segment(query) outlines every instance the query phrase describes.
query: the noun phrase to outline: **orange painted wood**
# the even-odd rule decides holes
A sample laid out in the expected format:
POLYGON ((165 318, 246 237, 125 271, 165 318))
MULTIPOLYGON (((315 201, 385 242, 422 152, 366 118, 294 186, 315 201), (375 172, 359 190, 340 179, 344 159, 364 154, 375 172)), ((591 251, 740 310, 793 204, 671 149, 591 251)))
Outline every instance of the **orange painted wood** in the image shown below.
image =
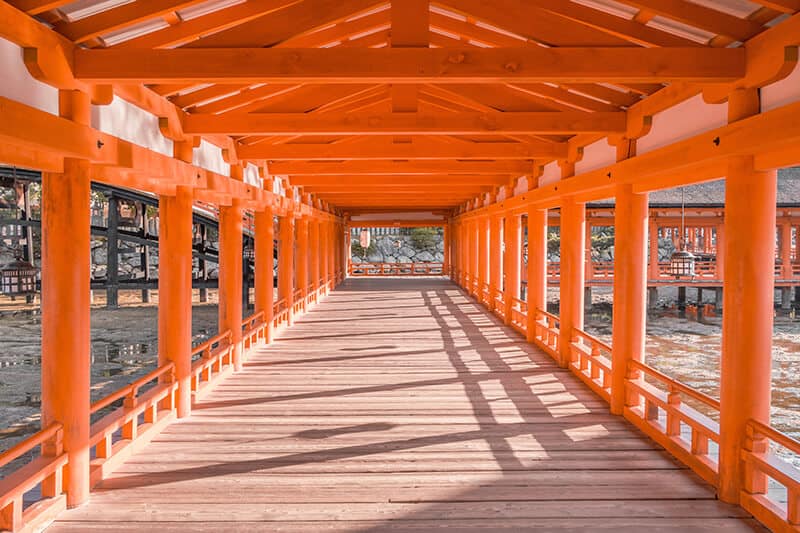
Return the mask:
POLYGON ((350 279, 277 336, 273 344, 255 349, 240 372, 227 378, 196 403, 190 418, 168 427, 100 484, 87 505, 61 514, 49 531, 131 530, 135 528, 270 531, 397 529, 477 531, 500 527, 591 528, 600 520, 611 529, 709 530, 752 531, 754 524, 742 510, 716 501, 712 489, 617 417, 609 415, 604 403, 572 375, 472 301, 448 280, 350 279))

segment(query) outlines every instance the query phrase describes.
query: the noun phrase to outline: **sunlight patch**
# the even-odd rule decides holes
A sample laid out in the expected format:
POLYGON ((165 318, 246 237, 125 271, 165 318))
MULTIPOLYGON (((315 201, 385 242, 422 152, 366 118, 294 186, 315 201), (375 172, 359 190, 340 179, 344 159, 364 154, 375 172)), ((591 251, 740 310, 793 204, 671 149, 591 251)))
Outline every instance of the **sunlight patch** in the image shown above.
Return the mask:
POLYGON ((591 440, 597 438, 602 438, 610 435, 609 431, 601 424, 596 424, 594 425, 578 427, 564 430, 564 434, 574 442, 579 442, 591 440))

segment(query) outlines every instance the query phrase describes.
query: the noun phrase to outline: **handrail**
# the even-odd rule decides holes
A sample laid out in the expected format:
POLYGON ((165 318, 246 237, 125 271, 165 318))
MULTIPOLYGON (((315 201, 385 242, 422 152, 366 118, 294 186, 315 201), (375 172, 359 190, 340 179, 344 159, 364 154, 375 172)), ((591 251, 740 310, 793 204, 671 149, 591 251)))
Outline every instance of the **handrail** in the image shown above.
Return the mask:
POLYGON ((196 355, 201 354, 207 350, 211 349, 215 344, 222 343, 220 342, 227 339, 229 343, 232 334, 229 330, 224 332, 220 333, 214 337, 212 337, 196 347, 192 351, 192 356, 196 355))
POLYGON ((152 381, 160 377, 166 373, 174 371, 174 363, 168 362, 124 387, 93 403, 90 408, 90 412, 93 414, 118 400, 128 396, 136 396, 139 388, 152 381))
POLYGON ((800 468, 779 457, 770 449, 769 441, 800 457, 800 441, 789 436, 764 423, 750 419, 746 426, 747 435, 741 455, 745 465, 743 476, 744 484, 740 499, 742 507, 774 531, 797 531, 800 527, 800 468), (786 488, 786 500, 784 504, 770 495, 767 477, 786 488))
POLYGON ((665 383, 670 387, 691 397, 716 410, 720 410, 720 402, 714 398, 695 389, 684 383, 672 378, 641 361, 631 360, 628 364, 634 369, 639 370, 665 383))
POLYGON ((243 320, 241 325, 243 329, 250 327, 254 327, 254 324, 258 324, 264 321, 264 317, 265 315, 264 311, 260 311, 257 313, 255 313, 244 319, 243 320))
POLYGON ((612 369, 612 350, 610 346, 584 331, 573 327, 570 349, 570 359, 569 368, 596 393, 609 403, 611 399, 612 369))
POLYGON ((37 446, 41 445, 55 436, 64 429, 60 423, 52 423, 47 427, 37 432, 0 454, 0 469, 17 459, 37 446))

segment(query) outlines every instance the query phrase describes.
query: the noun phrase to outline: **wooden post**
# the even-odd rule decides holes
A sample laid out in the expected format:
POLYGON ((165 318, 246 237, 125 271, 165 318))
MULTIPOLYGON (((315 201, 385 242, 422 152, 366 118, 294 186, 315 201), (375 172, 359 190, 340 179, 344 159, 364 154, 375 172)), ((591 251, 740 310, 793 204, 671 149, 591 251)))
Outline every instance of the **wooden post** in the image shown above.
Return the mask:
POLYGON ((290 212, 285 216, 279 218, 279 251, 278 280, 279 299, 284 300, 286 305, 288 318, 287 322, 290 327, 294 322, 293 302, 294 284, 294 247, 295 231, 294 218, 290 212))
POLYGON ((158 323, 159 327, 158 340, 159 366, 171 361, 175 366, 175 377, 178 383, 176 403, 178 417, 182 418, 189 415, 191 408, 191 353, 192 331, 192 216, 193 194, 190 188, 178 186, 174 196, 159 196, 159 216, 160 220, 158 285, 159 289, 158 323))
POLYGON ((651 216, 649 223, 648 235, 649 243, 648 280, 657 280, 659 277, 659 248, 658 226, 656 221, 651 216))
POLYGON ((571 198, 566 198, 562 204, 561 209, 561 233, 560 246, 561 264, 560 287, 560 334, 559 347, 561 359, 560 365, 567 368, 571 355, 571 341, 574 328, 582 329, 584 312, 584 292, 585 204, 577 202, 571 198))
MULTIPOLYGON (((346 262, 345 267, 347 276, 351 272, 352 260, 352 239, 349 225, 346 225, 342 230, 337 225, 336 235, 342 233, 346 241, 346 262)), ((337 237, 336 242, 337 244, 339 241, 337 237)), ((336 269, 335 272, 339 272, 336 269)))
POLYGON ((790 221, 786 221, 781 224, 780 241, 781 271, 781 277, 786 280, 793 278, 791 252, 792 228, 790 221))
POLYGON ((326 220, 320 223, 320 233, 319 231, 320 240, 319 244, 321 260, 320 264, 321 272, 321 276, 323 280, 323 294, 328 294, 329 290, 329 283, 330 271, 329 267, 330 261, 330 256, 333 252, 333 248, 331 246, 331 226, 329 221, 326 220))
POLYGON ((450 241, 451 239, 451 228, 449 220, 443 227, 443 263, 442 274, 451 278, 452 278, 451 265, 450 267, 451 259, 450 241))
MULTIPOLYGON (((44 173, 42 180, 42 292, 41 301, 42 323, 41 411, 43 428, 57 421, 63 425, 63 445, 69 459, 69 474, 65 480, 68 507, 75 507, 87 501, 90 488, 90 464, 89 445, 90 423, 90 193, 89 164, 83 160, 65 159, 63 174, 44 173)), ((85 95, 75 94, 76 101, 85 95)))
POLYGON ((309 221, 308 217, 304 216, 298 219, 297 226, 297 246, 296 269, 296 286, 300 291, 303 302, 302 308, 305 313, 307 301, 306 297, 308 293, 309 283, 309 221))
POLYGON ((529 209, 528 214, 528 269, 527 302, 528 311, 527 324, 527 341, 533 341, 535 337, 536 309, 547 311, 547 234, 548 230, 547 217, 547 210, 541 209, 529 209))
POLYGON ((119 307, 118 297, 119 289, 119 256, 118 247, 119 205, 117 197, 112 194, 108 198, 108 216, 106 242, 107 247, 106 270, 106 307, 109 309, 115 309, 119 307))
POLYGON ((619 185, 616 194, 615 212, 614 267, 612 337, 612 381, 610 406, 612 414, 622 415, 626 402, 625 383, 628 372, 628 365, 631 360, 644 361, 647 289, 648 195, 634 193, 631 185, 619 185))
POLYGON ((314 219, 309 219, 308 224, 309 271, 310 281, 309 286, 312 291, 319 289, 320 267, 320 238, 319 221, 314 219))
MULTIPOLYGON (((750 418, 768 425, 770 416, 771 367, 773 323, 773 302, 777 179, 775 171, 761 172, 755 170, 753 156, 734 156, 729 159, 725 198, 725 233, 727 240, 725 247, 724 307, 730 311, 723 314, 720 397, 719 497, 724 501, 738 503, 746 471, 740 455, 746 434, 746 425, 750 418)), ((734 90, 729 97, 729 123, 758 113, 760 104, 757 90, 734 90)))
POLYGON ((478 220, 477 227, 477 271, 476 269, 478 283, 477 292, 477 299, 482 302, 483 294, 483 284, 490 282, 490 261, 489 257, 490 221, 488 217, 483 217, 478 220))
POLYGON ((238 372, 242 367, 242 309, 243 247, 242 220, 243 212, 239 199, 234 199, 231 206, 221 206, 219 212, 219 328, 220 332, 231 331, 232 338, 234 367, 238 372))
POLYGON ((263 312, 266 325, 265 332, 265 343, 271 343, 273 338, 274 284, 274 219, 272 207, 266 207, 265 209, 255 212, 255 241, 254 245, 255 261, 255 313, 263 312))
POLYGON ((513 214, 508 214, 506 217, 505 229, 504 234, 506 246, 506 255, 504 263, 505 279, 505 290, 504 294, 505 312, 505 324, 509 326, 512 322, 512 311, 514 304, 514 299, 520 299, 520 282, 521 256, 520 252, 521 244, 521 223, 520 216, 513 214))
POLYGON ((725 224, 723 223, 716 226, 716 252, 715 256, 716 260, 716 278, 719 280, 725 280, 725 224))
POLYGON ((490 218, 489 223, 489 236, 488 240, 489 260, 489 285, 490 287, 488 307, 492 310, 496 309, 497 304, 495 298, 495 292, 502 289, 503 276, 502 224, 502 217, 498 215, 490 218))

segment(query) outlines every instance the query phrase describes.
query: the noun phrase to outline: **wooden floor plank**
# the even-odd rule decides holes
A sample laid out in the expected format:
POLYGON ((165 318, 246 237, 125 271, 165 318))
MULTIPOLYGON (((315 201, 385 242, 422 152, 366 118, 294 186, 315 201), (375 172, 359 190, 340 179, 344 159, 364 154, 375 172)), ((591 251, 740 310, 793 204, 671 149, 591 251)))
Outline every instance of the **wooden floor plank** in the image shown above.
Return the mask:
POLYGON ((609 415, 607 405, 570 374, 443 279, 348 280, 270 345, 251 352, 242 372, 229 377, 199 403, 189 418, 174 423, 97 487, 88 505, 63 513, 48 531, 201 531, 431 531, 542 530, 565 531, 760 531, 759 526, 740 508, 718 502, 712 489, 621 418, 609 415))

